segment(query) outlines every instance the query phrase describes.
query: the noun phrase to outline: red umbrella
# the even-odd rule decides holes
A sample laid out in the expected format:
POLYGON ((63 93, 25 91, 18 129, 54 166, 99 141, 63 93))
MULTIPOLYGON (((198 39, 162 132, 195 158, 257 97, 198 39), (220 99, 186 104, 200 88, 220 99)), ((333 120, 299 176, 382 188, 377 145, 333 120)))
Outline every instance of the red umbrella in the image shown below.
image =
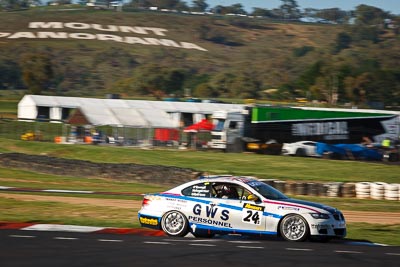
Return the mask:
POLYGON ((206 119, 204 119, 199 122, 189 126, 184 129, 184 132, 194 132, 192 133, 201 132, 208 132, 214 129, 214 125, 209 121, 206 119))

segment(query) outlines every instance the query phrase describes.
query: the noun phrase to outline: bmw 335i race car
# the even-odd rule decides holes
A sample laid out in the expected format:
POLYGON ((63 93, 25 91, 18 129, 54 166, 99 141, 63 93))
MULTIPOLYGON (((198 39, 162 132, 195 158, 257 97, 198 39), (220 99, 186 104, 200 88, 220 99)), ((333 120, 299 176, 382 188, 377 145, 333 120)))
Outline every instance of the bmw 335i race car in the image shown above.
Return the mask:
POLYGON ((251 177, 229 176, 206 177, 180 185, 165 192, 145 195, 143 199, 142 208, 138 211, 139 222, 144 227, 160 229, 170 236, 185 236, 190 232, 196 237, 211 237, 216 234, 269 235, 276 235, 290 241, 303 241, 312 237, 321 239, 342 238, 346 236, 346 224, 343 214, 335 208, 316 203, 289 198, 279 191, 263 182, 251 177))

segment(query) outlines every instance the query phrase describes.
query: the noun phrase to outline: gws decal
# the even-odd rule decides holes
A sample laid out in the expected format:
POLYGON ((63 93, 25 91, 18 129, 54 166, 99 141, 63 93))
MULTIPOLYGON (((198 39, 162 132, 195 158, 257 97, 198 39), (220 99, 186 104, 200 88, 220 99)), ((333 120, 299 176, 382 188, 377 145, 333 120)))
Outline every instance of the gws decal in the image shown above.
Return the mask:
POLYGON ((198 204, 196 204, 193 208, 193 213, 195 216, 190 215, 188 218, 190 222, 195 222, 212 225, 232 228, 231 224, 227 222, 229 219, 229 210, 224 209, 220 209, 217 207, 210 205, 206 205, 204 210, 202 205, 198 204))

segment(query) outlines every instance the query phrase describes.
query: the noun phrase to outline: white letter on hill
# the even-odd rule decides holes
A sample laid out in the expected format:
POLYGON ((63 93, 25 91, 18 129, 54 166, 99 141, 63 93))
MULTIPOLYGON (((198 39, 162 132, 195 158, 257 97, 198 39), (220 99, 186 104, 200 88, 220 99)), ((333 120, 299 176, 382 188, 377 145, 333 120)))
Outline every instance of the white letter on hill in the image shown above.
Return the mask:
POLYGON ((148 34, 145 29, 146 28, 141 27, 137 27, 123 26, 119 26, 121 32, 130 32, 140 34, 148 34))
POLYGON ((0 32, 0 39, 2 37, 6 37, 10 35, 10 33, 8 33, 0 32))
POLYGON ((108 25, 108 28, 106 28, 103 26, 99 24, 92 24, 93 29, 103 31, 110 31, 117 32, 118 30, 117 26, 113 25, 108 25))
POLYGON ((125 37, 125 43, 132 44, 138 44, 149 45, 149 43, 148 43, 144 40, 138 37, 125 37))
POLYGON ((37 37, 33 34, 35 33, 29 32, 17 32, 7 38, 13 39, 24 38, 35 38, 37 37))
POLYGON ((176 47, 180 47, 175 41, 166 39, 147 38, 146 38, 143 39, 149 43, 149 44, 156 45, 171 46, 176 47))
POLYGON ((63 26, 61 22, 30 22, 29 24, 29 28, 63 28, 63 26))
POLYGON ((196 44, 185 42, 181 42, 181 44, 182 48, 189 49, 195 49, 203 51, 208 51, 208 50, 196 45, 196 44))
POLYGON ((90 40, 88 39, 96 39, 96 35, 84 33, 73 33, 69 34, 70 39, 71 38, 80 39, 90 40))
POLYGON ((38 38, 56 38, 63 39, 68 38, 67 33, 65 32, 38 32, 37 35, 38 38))
POLYGON ((122 37, 114 35, 98 34, 97 35, 98 40, 109 41, 109 40, 119 42, 123 42, 122 37))
POLYGON ((82 23, 72 22, 70 23, 65 23, 64 26, 69 28, 76 29, 89 29, 91 28, 90 24, 82 23))
POLYGON ((149 31, 153 31, 153 32, 155 35, 164 36, 166 35, 162 32, 167 31, 168 31, 168 30, 160 28, 146 27, 144 27, 144 29, 149 31))

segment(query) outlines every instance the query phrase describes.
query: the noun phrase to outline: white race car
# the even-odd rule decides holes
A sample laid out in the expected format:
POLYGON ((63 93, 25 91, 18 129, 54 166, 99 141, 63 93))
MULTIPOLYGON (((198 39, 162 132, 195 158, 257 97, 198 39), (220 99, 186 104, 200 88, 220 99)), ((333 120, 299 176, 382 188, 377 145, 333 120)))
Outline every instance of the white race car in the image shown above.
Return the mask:
POLYGON ((333 238, 343 238, 346 234, 346 224, 343 214, 335 208, 316 203, 293 199, 289 198, 274 188, 252 177, 220 176, 212 176, 185 183, 162 193, 148 194, 144 196, 142 207, 138 212, 139 222, 144 227, 160 229, 170 236, 185 236, 190 232, 196 237, 211 237, 216 234, 269 235, 278 235, 289 241, 303 241, 309 238, 317 238, 327 240, 333 238))
POLYGON ((321 157, 321 155, 320 155, 316 152, 317 142, 311 141, 298 141, 300 142, 288 143, 284 143, 282 146, 282 155, 300 156, 307 157, 321 157))

